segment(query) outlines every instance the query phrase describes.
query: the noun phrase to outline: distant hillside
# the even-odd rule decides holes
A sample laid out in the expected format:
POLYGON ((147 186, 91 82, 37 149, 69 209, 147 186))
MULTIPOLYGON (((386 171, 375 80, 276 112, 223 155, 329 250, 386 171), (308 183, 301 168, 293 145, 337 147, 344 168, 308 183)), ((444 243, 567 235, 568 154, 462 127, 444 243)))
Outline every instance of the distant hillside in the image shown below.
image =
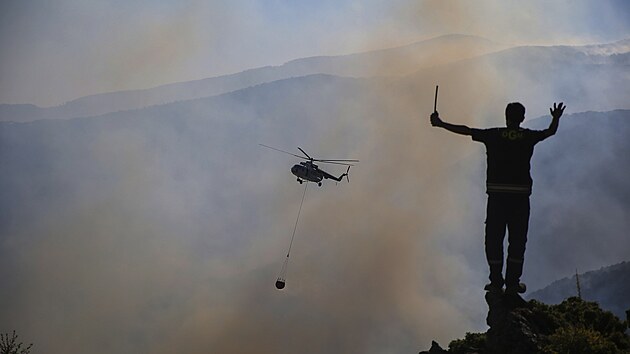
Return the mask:
POLYGON ((525 104, 528 116, 538 116, 549 113, 546 108, 531 107, 535 105, 548 105, 552 100, 565 101, 573 112, 588 111, 605 111, 630 108, 627 93, 630 88, 630 52, 618 53, 611 49, 624 50, 628 48, 623 44, 617 43, 608 48, 609 53, 599 46, 597 51, 590 47, 544 46, 529 46, 513 48, 451 63, 428 70, 421 70, 405 79, 413 88, 418 83, 436 82, 440 84, 440 94, 451 96, 440 101, 444 104, 457 100, 466 103, 478 101, 488 102, 489 106, 504 106, 506 102, 519 101, 525 104))
MULTIPOLYGON (((612 312, 621 319, 625 319, 625 311, 630 310, 630 262, 624 262, 610 266, 601 268, 597 270, 579 274, 579 279, 582 298, 587 301, 594 301, 599 303, 601 307, 612 312)), ((548 286, 532 293, 528 295, 528 299, 535 299, 546 303, 557 304, 572 296, 577 296, 576 275, 553 282, 548 286)))
POLYGON ((616 108, 628 108, 625 93, 630 82, 629 57, 630 40, 586 46, 529 46, 506 49, 501 45, 480 37, 459 35, 448 35, 400 47, 347 55, 314 57, 293 60, 282 65, 251 69, 238 73, 193 81, 169 84, 149 89, 122 91, 87 96, 76 99, 56 107, 43 108, 30 105, 0 105, 0 121, 24 122, 41 119, 85 117, 173 102, 213 96, 273 81, 316 74, 327 74, 347 77, 406 76, 413 82, 438 82, 451 90, 471 89, 467 84, 473 82, 483 86, 489 72, 493 72, 493 77, 506 80, 504 87, 487 87, 486 94, 495 95, 498 102, 502 102, 508 97, 530 97, 534 100, 550 97, 557 97, 582 103, 583 98, 588 96, 589 100, 579 107, 572 106, 575 111, 590 110, 608 110, 616 108))
POLYGON ((11 122, 25 122, 48 118, 61 118, 64 116, 55 112, 55 108, 42 108, 32 104, 0 104, 0 121, 11 122))
POLYGON ((83 117, 92 116, 118 111, 141 108, 154 105, 217 95, 272 81, 315 74, 328 74, 344 76, 361 77, 381 75, 401 75, 410 73, 435 64, 438 60, 442 63, 454 61, 487 53, 505 48, 503 46, 480 37, 465 35, 447 35, 399 47, 347 55, 313 57, 294 60, 279 66, 270 66, 252 69, 238 73, 192 81, 169 84, 148 89, 121 91, 87 96, 76 99, 59 106, 47 108, 34 107, 20 107, 23 105, 0 105, 0 121, 12 121, 21 122, 41 119, 83 117))

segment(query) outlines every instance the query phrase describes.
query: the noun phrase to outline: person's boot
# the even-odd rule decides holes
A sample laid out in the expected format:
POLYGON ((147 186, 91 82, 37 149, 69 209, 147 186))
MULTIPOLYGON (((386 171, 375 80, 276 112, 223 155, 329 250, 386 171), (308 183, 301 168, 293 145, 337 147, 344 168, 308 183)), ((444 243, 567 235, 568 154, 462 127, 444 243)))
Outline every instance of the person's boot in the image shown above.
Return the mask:
POLYGON ((521 294, 526 292, 526 284, 522 283, 518 283, 516 284, 508 284, 506 287, 505 294, 512 295, 521 294))
POLYGON ((491 293, 495 294, 499 294, 503 293, 503 284, 498 282, 490 282, 484 286, 484 290, 491 293))
POLYGON ((519 282, 523 271, 523 260, 515 259, 508 257, 508 263, 507 261, 505 284, 506 282, 506 294, 523 294, 526 290, 526 284, 519 282))
POLYGON ((494 294, 503 293, 503 286, 505 282, 502 274, 503 266, 502 262, 491 263, 489 262, 490 275, 489 276, 490 282, 484 286, 484 290, 494 294))

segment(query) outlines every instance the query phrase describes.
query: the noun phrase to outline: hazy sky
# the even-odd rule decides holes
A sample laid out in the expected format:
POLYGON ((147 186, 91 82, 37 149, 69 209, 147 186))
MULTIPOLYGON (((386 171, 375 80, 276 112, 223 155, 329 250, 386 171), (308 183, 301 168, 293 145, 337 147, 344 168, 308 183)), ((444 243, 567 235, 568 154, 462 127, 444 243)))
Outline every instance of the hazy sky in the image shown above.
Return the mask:
POLYGON ((622 0, 594 1, 531 1, 525 2, 489 0, 480 1, 340 0, 297 1, 261 0, 225 1, 98 1, 94 0, 22 1, 7 0, 0 3, 0 103, 32 103, 43 106, 56 105, 85 95, 128 89, 147 88, 167 83, 204 78, 266 65, 279 65, 289 60, 307 56, 342 54, 404 44, 444 34, 457 33, 478 35, 506 44, 566 44, 616 41, 630 36, 630 3, 622 0))

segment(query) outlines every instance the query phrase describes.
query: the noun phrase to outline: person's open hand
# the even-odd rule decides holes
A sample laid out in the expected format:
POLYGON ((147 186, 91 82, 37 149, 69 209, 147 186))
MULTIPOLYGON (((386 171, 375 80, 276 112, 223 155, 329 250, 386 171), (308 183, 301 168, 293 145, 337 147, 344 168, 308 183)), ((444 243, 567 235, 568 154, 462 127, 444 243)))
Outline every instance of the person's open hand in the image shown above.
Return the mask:
POLYGON ((436 111, 432 113, 430 117, 430 121, 432 126, 440 126, 442 122, 437 111, 436 111))
POLYGON ((563 102, 560 102, 558 106, 557 107, 555 101, 553 107, 553 108, 554 109, 550 108, 550 112, 552 116, 552 117, 557 119, 561 117, 563 113, 566 106, 563 106, 563 102))

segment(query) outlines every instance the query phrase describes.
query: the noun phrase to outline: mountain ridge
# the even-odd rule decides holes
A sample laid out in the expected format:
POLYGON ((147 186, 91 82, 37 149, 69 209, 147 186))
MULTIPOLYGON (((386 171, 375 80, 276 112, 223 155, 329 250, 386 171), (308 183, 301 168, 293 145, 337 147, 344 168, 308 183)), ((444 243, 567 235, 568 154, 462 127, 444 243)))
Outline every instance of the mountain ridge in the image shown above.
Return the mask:
MULTIPOLYGON (((630 310, 630 260, 607 266, 603 266, 598 269, 585 272, 578 274, 581 292, 581 297, 585 300, 598 302, 602 308, 612 312, 618 317, 622 319, 624 318, 626 310, 630 310)), ((527 299, 534 299, 551 304, 556 304, 571 296, 578 296, 576 276, 574 275, 557 280, 546 286, 527 295, 527 299)))
MULTIPOLYGON (((94 94, 77 98, 58 106, 46 107, 35 106, 38 110, 31 109, 28 113, 39 114, 39 119, 46 118, 65 118, 95 115, 116 111, 146 107, 152 105, 216 95, 275 80, 320 73, 347 76, 344 72, 350 70, 357 65, 356 60, 364 61, 367 57, 370 61, 380 60, 368 58, 386 53, 395 57, 406 57, 395 52, 404 52, 408 55, 413 53, 409 52, 409 48, 416 48, 415 51, 422 50, 421 46, 440 47, 465 46, 469 48, 476 48, 485 45, 487 49, 475 49, 482 52, 491 50, 498 45, 482 37, 463 35, 445 35, 402 46, 356 53, 330 56, 320 56, 294 59, 278 66, 266 66, 244 70, 240 72, 195 80, 171 83, 148 88, 117 91, 94 94)), ((11 118, 10 113, 15 110, 12 105, 0 104, 0 121, 9 120, 22 121, 26 118, 11 118)), ((367 71, 371 72, 377 64, 371 64, 363 69, 363 73, 367 71)))
POLYGON ((40 119, 54 119, 92 116, 112 112, 142 108, 154 105, 217 95, 272 81, 320 73, 341 76, 356 77, 416 75, 431 69, 439 56, 440 64, 437 68, 447 68, 476 60, 484 60, 493 54, 508 55, 514 51, 520 52, 535 51, 543 54, 552 51, 564 51, 567 58, 579 52, 586 58, 615 58, 622 63, 628 63, 630 55, 620 54, 620 50, 615 48, 627 48, 629 40, 624 40, 611 43, 582 46, 524 46, 498 49, 503 46, 481 37, 460 35, 446 35, 402 46, 365 52, 333 56, 318 56, 291 60, 279 66, 268 66, 250 69, 237 73, 196 80, 166 84, 147 89, 125 90, 85 96, 55 107, 40 107, 29 104, 0 104, 0 121, 26 121, 40 119), (584 54, 595 51, 607 54, 584 54))

